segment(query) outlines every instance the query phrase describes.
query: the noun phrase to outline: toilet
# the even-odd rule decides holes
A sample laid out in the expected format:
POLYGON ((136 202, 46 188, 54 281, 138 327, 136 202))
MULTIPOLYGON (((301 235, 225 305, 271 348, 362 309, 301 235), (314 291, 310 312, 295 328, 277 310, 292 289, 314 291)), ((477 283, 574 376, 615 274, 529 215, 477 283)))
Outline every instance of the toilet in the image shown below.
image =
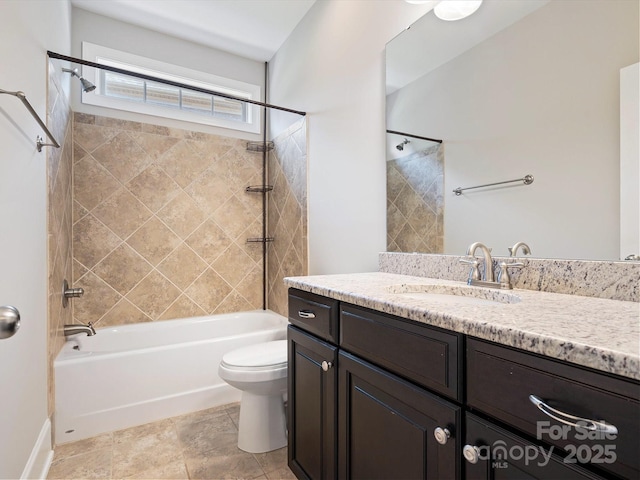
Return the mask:
POLYGON ((238 440, 238 448, 249 453, 261 453, 285 447, 287 443, 285 410, 283 397, 287 389, 287 340, 278 340, 240 348, 224 354, 219 367, 219 376, 228 384, 242 391, 238 440))

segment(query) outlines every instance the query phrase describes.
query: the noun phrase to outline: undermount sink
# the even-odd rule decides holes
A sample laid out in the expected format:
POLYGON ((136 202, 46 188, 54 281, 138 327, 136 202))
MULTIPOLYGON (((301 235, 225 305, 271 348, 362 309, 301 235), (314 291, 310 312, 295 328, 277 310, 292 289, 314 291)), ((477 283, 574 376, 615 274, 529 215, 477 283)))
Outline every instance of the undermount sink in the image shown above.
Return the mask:
POLYGON ((517 303, 522 300, 518 295, 497 290, 476 287, 451 285, 425 284, 402 284, 388 287, 389 293, 399 296, 403 298, 421 300, 440 304, 461 305, 496 305, 517 303))

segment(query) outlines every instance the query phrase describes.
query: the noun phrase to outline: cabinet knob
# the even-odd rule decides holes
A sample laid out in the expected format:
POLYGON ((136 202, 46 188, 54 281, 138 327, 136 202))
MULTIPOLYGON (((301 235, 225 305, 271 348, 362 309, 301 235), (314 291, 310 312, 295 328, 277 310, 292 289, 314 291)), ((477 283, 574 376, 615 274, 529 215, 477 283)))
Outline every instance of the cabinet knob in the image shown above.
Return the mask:
POLYGON ((322 370, 326 372, 330 369, 331 369, 333 365, 332 364, 331 362, 323 361, 321 364, 321 366, 322 370))
POLYGON ((470 445, 465 445, 463 448, 463 455, 466 460, 471 464, 475 464, 479 461, 480 452, 479 447, 470 445))
POLYGON ((446 428, 437 427, 434 431, 434 436, 436 440, 439 444, 444 445, 446 444, 451 435, 450 431, 446 428))

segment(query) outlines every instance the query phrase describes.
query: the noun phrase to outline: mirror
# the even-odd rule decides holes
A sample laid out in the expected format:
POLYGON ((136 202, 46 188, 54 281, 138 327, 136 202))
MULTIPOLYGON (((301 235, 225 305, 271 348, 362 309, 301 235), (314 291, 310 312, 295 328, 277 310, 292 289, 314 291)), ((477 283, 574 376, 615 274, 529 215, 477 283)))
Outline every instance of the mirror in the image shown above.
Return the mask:
POLYGON ((520 240, 529 243, 534 257, 555 258, 617 260, 635 252, 620 252, 620 173, 620 69, 639 62, 639 2, 620 0, 597 0, 585 2, 537 0, 485 0, 476 14, 457 22, 443 22, 430 11, 387 45, 387 130, 399 133, 387 134, 388 251, 411 251, 463 255, 469 244, 479 240, 492 248, 495 255, 508 255, 508 248, 520 240), (526 186, 523 181, 465 190, 458 197, 453 190, 519 179, 531 174, 534 182, 526 186), (415 146, 411 136, 443 139, 442 145, 428 142, 415 146), (405 156, 395 147, 407 138, 419 151, 410 148, 405 156), (400 192, 412 191, 412 196, 402 198, 400 192), (403 161, 412 168, 398 166, 403 161))

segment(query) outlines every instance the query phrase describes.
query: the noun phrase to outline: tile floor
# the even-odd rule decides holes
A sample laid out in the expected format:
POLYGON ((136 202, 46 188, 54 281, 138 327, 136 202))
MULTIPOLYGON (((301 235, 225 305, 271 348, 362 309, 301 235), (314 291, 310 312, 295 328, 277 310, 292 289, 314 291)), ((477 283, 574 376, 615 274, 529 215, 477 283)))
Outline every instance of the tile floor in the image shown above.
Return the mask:
POLYGON ((287 449, 283 448, 275 451, 261 454, 249 454, 237 448, 237 429, 239 413, 239 404, 235 403, 109 433, 55 447, 53 461, 47 479, 156 479, 258 479, 263 480, 296 479, 287 466, 287 449))

